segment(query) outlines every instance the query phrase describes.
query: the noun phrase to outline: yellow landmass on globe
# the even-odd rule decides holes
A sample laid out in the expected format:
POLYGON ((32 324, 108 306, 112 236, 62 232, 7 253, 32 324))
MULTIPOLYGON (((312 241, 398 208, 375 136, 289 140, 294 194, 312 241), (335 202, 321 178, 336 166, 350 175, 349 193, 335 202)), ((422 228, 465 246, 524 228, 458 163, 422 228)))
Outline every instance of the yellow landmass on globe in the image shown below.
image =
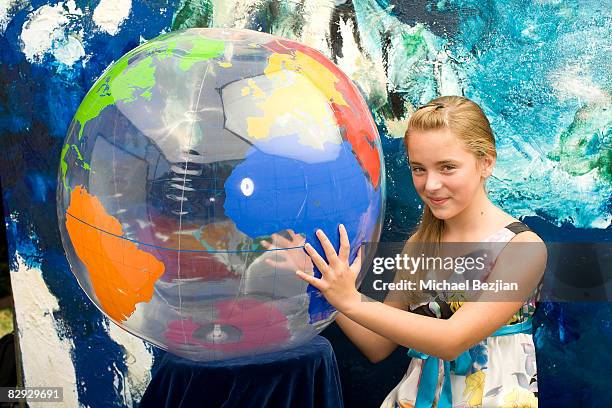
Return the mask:
POLYGON ((312 84, 316 84, 317 88, 322 91, 328 100, 334 102, 339 105, 348 105, 343 96, 336 88, 335 85, 339 80, 330 70, 311 57, 297 50, 294 55, 286 54, 274 53, 269 57, 267 66, 264 71, 265 75, 269 77, 279 75, 283 81, 283 69, 297 72, 309 79, 312 84))
POLYGON ((81 186, 76 186, 71 193, 70 204, 67 210, 66 227, 76 254, 86 267, 96 296, 103 310, 115 321, 124 321, 134 312, 137 303, 151 301, 154 283, 164 274, 164 264, 151 254, 142 250, 134 243, 124 239, 121 224, 117 219, 107 213, 100 200, 81 186))
POLYGON ((263 116, 251 116, 247 118, 247 134, 254 139, 265 139, 277 136, 272 133, 273 126, 296 119, 305 125, 293 130, 299 134, 299 142, 322 150, 324 141, 339 143, 340 139, 335 140, 321 135, 313 136, 308 133, 308 124, 316 123, 317 127, 331 129, 337 126, 336 121, 330 106, 332 102, 341 105, 347 105, 341 93, 335 88, 335 84, 338 80, 331 71, 309 56, 298 51, 293 55, 274 53, 268 58, 268 65, 264 71, 266 79, 277 85, 271 87, 269 94, 262 90, 252 78, 247 81, 248 87, 241 89, 242 96, 252 95, 256 99, 262 99, 255 105, 263 111, 263 116), (288 71, 295 74, 288 76, 288 71))

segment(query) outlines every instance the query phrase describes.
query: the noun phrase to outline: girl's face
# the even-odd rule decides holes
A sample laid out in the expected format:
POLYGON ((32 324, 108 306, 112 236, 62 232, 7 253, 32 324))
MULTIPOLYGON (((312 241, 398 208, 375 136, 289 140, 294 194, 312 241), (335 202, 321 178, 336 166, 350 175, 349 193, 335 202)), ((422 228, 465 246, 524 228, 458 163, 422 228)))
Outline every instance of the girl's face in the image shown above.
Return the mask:
POLYGON ((412 173, 413 182, 417 192, 436 218, 446 220, 453 218, 467 208, 480 193, 484 193, 484 181, 491 174, 494 162, 490 157, 478 158, 464 147, 464 143, 451 133, 450 129, 445 128, 431 131, 412 131, 409 136, 407 142, 408 157, 412 173))

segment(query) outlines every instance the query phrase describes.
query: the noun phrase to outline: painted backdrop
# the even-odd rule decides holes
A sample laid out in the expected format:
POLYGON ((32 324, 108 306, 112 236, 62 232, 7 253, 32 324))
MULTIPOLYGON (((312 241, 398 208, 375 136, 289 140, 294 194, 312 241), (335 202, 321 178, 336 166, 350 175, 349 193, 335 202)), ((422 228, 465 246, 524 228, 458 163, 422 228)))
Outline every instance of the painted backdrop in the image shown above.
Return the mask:
MULTIPOLYGON (((461 94, 480 102, 490 119, 498 141, 499 161, 489 187, 494 200, 513 215, 521 217, 548 241, 610 241, 612 214, 612 129, 610 49, 612 18, 609 3, 593 0, 566 2, 555 0, 510 1, 470 0, 286 0, 191 0, 173 1, 151 0, 0 0, 0 168, 14 295, 26 386, 64 386, 65 406, 137 406, 161 353, 113 325, 88 301, 70 272, 61 247, 55 212, 56 179, 62 142, 73 114, 86 92, 107 65, 144 41, 165 32, 191 27, 236 27, 260 30, 294 39, 320 50, 339 65, 358 85, 373 112, 382 137, 387 168, 388 207, 383 240, 402 240, 414 225, 422 205, 412 189, 401 139, 407 118, 414 107, 438 95, 461 94)), ((546 304, 538 310, 536 337, 541 406, 563 406, 563 402, 581 406, 606 406, 612 398, 608 385, 609 369, 604 360, 612 346, 611 304, 546 304)), ((377 406, 405 370, 408 358, 400 351, 382 365, 370 366, 332 325, 325 333, 333 342, 342 372, 347 407, 377 406)))

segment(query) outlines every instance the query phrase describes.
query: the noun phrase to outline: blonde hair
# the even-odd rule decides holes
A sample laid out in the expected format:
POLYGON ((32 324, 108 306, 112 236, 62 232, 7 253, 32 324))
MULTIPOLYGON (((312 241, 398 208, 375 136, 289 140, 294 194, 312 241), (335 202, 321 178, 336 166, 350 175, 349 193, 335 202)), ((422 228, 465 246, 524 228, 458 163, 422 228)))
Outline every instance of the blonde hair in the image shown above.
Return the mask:
MULTIPOLYGON (((444 129, 448 129, 463 142, 467 150, 471 152, 479 158, 486 157, 496 158, 495 139, 489 122, 481 108, 474 102, 464 97, 458 96, 444 96, 435 99, 417 109, 409 118, 408 125, 404 138, 404 142, 407 150, 409 136, 412 132, 444 129)), ((425 205, 422 218, 411 240, 413 242, 432 243, 439 244, 444 230, 444 221, 435 217, 429 207, 425 205)))

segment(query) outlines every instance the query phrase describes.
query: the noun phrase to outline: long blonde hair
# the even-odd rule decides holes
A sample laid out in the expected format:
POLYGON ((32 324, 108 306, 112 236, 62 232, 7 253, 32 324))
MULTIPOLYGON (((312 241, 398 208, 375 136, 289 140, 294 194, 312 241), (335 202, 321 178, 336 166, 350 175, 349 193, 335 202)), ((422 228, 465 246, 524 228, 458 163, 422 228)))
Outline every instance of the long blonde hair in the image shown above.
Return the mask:
MULTIPOLYGON (((492 158, 496 157, 495 139, 489 121, 480 107, 474 102, 464 97, 458 96, 442 96, 431 101, 418 109, 410 116, 404 140, 407 150, 409 137, 412 132, 444 129, 448 129, 464 143, 465 147, 479 158, 487 156, 492 158)), ((429 207, 425 204, 422 218, 411 240, 413 242, 432 243, 439 244, 444 230, 444 221, 435 217, 429 207)))

